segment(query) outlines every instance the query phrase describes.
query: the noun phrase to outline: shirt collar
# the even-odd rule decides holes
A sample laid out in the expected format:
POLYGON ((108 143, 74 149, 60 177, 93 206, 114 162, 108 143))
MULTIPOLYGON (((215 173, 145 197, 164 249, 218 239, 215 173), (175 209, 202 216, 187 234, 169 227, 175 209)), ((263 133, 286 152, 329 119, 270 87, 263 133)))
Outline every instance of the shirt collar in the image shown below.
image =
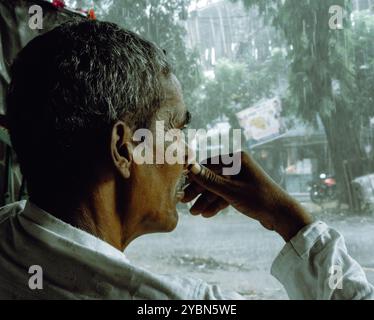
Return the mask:
POLYGON ((116 259, 123 259, 127 262, 129 262, 123 252, 112 246, 106 242, 83 230, 77 228, 57 218, 28 200, 24 202, 24 209, 21 213, 21 217, 25 218, 54 234, 78 245, 84 247, 91 249, 116 259))

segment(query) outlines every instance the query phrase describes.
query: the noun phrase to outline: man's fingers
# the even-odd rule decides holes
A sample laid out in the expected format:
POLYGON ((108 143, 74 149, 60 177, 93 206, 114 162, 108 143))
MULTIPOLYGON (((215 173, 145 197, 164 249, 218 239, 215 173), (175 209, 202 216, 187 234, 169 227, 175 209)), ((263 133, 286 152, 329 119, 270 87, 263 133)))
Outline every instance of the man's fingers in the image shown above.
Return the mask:
POLYGON ((201 186, 210 191, 214 193, 223 197, 230 193, 231 181, 215 173, 211 170, 199 164, 192 164, 190 170, 190 175, 189 173, 190 178, 201 186))
POLYGON ((191 214, 196 215, 201 213, 215 201, 218 199, 218 196, 208 191, 204 191, 191 208, 190 210, 191 214))
POLYGON ((195 182, 191 182, 183 191, 184 191, 184 196, 181 202, 186 203, 187 203, 193 200, 194 199, 206 189, 195 182))
POLYGON ((210 218, 214 216, 219 212, 224 209, 228 207, 229 205, 224 199, 220 198, 217 199, 217 200, 212 203, 202 212, 202 216, 206 218, 210 218))

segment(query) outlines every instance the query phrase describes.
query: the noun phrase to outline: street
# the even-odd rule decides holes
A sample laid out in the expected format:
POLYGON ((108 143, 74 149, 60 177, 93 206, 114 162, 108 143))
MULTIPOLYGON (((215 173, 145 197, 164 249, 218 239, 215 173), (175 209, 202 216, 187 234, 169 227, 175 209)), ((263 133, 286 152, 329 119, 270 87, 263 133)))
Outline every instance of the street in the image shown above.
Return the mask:
MULTIPOLYGON (((248 299, 288 299, 286 292, 278 281, 270 275, 270 268, 272 262, 285 243, 276 233, 267 231, 258 223, 236 212, 230 211, 229 213, 221 214, 211 219, 190 216, 186 213, 180 214, 180 219, 176 230, 168 234, 155 234, 144 236, 134 241, 128 248, 125 253, 132 263, 157 273, 188 276, 202 279, 212 284, 219 284, 222 289, 233 290, 243 295, 248 299)), ((340 231, 344 236, 350 253, 364 268, 370 281, 374 284, 374 218, 370 216, 360 216, 334 215, 330 214, 324 217, 325 222, 340 231)))

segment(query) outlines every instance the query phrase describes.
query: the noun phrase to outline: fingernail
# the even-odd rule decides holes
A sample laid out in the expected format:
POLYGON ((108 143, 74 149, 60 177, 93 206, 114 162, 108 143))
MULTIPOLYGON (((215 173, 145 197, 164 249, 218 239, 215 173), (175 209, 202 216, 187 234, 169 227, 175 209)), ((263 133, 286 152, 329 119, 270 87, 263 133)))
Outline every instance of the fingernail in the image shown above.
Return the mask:
POLYGON ((198 163, 193 163, 195 164, 191 164, 188 168, 190 172, 191 171, 193 174, 197 175, 201 172, 202 168, 201 167, 198 163))

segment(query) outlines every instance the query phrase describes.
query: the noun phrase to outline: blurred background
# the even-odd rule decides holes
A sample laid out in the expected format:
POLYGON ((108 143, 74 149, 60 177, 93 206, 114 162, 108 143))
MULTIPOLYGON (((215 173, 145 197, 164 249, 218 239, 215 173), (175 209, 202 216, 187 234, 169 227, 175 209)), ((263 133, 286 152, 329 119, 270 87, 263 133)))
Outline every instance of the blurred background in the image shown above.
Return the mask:
MULTIPOLYGON (((191 128, 207 130, 209 138, 208 153, 214 154, 223 149, 222 142, 214 138, 224 135, 231 137, 234 129, 242 129, 240 148, 251 153, 270 176, 317 217, 337 227, 347 239, 348 246, 353 256, 364 266, 369 278, 374 279, 374 256, 371 250, 374 239, 374 0, 105 0, 86 1, 70 0, 39 1, 19 0, 9 1, 0 0, 0 113, 4 114, 4 92, 9 81, 9 66, 16 54, 30 39, 64 21, 71 19, 96 19, 114 22, 141 35, 157 44, 165 50, 183 87, 185 102, 192 114, 191 128), (28 28, 29 7, 36 3, 43 8, 44 19, 42 31, 28 28)), ((180 206, 180 224, 172 234, 146 236, 132 243, 126 253, 133 262, 160 273, 189 274, 240 292, 249 298, 287 298, 279 283, 269 275, 270 264, 282 246, 282 241, 275 235, 261 229, 257 224, 229 209, 210 221, 188 216, 188 206, 180 206)), ((20 173, 7 135, 5 118, 0 117, 0 193, 2 205, 27 197, 27 189, 20 173)), ((199 134, 192 144, 199 150, 199 134)))

